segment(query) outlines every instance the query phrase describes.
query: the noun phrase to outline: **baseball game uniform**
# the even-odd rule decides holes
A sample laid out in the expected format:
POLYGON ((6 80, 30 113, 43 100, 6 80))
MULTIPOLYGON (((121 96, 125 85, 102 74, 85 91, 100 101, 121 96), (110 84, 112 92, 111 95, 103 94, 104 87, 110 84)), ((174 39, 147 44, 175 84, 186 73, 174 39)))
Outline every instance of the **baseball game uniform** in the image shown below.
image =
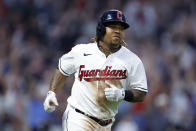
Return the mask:
POLYGON ((114 118, 118 111, 118 106, 121 101, 107 101, 104 93, 104 89, 113 86, 119 88, 130 89, 134 89, 142 91, 147 92, 147 87, 146 76, 143 64, 138 56, 123 46, 116 52, 111 54, 107 57, 100 50, 97 43, 91 43, 87 44, 81 44, 77 45, 68 53, 63 55, 59 60, 58 68, 61 73, 66 76, 75 75, 75 80, 71 91, 71 95, 68 99, 68 104, 65 112, 63 116, 63 127, 64 131, 69 130, 69 131, 78 130, 110 130, 113 123, 115 119, 114 118))

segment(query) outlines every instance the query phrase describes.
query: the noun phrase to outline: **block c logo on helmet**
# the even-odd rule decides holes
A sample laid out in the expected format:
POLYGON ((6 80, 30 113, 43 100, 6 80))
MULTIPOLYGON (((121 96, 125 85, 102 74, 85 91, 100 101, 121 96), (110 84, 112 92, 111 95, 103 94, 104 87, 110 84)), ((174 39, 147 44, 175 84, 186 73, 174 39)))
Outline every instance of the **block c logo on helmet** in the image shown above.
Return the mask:
POLYGON ((122 21, 122 13, 123 12, 119 11, 117 13, 117 18, 122 21))

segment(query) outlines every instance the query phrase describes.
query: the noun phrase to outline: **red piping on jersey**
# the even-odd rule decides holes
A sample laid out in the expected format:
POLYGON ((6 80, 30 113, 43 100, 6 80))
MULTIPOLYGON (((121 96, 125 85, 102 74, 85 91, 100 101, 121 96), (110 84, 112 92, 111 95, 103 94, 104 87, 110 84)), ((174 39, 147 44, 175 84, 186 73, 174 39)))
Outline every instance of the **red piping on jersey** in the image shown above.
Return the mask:
POLYGON ((112 66, 106 66, 105 69, 101 70, 100 69, 86 70, 82 70, 82 68, 85 68, 85 65, 80 65, 79 73, 78 76, 81 82, 82 78, 84 78, 84 80, 89 81, 87 82, 98 80, 104 80, 119 79, 126 79, 127 77, 126 72, 127 74, 127 70, 114 70, 116 69, 111 70, 112 66))

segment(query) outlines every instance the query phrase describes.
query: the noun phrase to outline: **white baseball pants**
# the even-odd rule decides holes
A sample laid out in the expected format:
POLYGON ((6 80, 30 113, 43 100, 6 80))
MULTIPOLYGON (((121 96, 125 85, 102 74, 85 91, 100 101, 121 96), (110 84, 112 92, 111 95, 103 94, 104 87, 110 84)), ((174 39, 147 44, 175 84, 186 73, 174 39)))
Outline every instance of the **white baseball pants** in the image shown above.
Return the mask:
POLYGON ((80 113, 76 112, 74 108, 73 108, 68 104, 66 109, 63 115, 62 122, 63 131, 111 131, 111 127, 113 123, 113 122, 109 124, 106 126, 102 126, 100 125, 96 122, 90 118, 80 113))

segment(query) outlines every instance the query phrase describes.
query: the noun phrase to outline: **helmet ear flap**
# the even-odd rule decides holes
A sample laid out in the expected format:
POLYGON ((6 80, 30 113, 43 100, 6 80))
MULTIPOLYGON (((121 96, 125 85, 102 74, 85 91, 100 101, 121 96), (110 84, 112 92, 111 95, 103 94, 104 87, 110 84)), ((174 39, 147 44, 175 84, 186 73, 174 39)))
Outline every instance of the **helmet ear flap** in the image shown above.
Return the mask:
POLYGON ((99 21, 97 26, 96 35, 98 39, 98 40, 102 40, 106 32, 105 26, 103 25, 102 21, 99 21))

